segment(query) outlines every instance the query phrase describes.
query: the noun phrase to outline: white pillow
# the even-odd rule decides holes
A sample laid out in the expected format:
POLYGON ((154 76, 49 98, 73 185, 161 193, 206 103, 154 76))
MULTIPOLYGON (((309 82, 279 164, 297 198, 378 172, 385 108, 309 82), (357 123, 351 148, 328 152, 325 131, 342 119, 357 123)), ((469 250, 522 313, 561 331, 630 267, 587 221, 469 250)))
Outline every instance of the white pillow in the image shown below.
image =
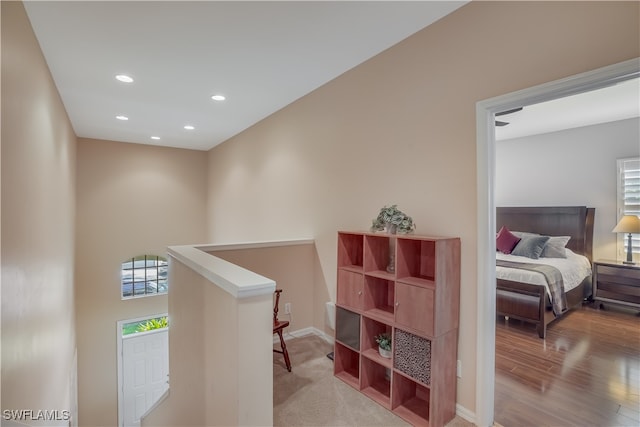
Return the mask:
POLYGON ((567 258, 566 251, 566 246, 570 239, 570 236, 551 236, 547 242, 540 256, 546 258, 567 258))
MULTIPOLYGON (((550 238, 545 245, 540 256, 546 258, 567 258, 566 251, 566 246, 569 240, 570 240, 570 236, 549 236, 550 238)), ((527 232, 512 231, 513 234, 519 237, 523 238, 536 236, 540 236, 539 234, 527 232)))

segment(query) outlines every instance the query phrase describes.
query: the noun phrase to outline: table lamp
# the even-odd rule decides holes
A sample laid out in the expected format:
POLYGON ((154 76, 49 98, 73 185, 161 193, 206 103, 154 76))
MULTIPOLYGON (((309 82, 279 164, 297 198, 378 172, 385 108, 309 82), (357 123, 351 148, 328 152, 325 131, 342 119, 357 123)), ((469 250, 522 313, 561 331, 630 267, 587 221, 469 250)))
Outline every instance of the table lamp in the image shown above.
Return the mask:
POLYGON ((627 254, 627 260, 622 262, 625 264, 635 264, 632 260, 632 233, 640 233, 640 218, 635 215, 624 215, 617 224, 611 232, 618 233, 628 233, 627 254))

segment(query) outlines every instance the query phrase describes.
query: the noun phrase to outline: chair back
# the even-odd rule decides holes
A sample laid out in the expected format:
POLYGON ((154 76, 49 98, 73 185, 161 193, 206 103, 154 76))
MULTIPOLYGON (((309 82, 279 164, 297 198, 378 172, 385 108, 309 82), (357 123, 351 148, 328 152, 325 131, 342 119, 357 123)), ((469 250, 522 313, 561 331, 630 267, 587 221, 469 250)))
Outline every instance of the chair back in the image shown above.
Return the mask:
POLYGON ((278 289, 274 291, 275 295, 275 300, 273 312, 273 316, 274 324, 277 323, 278 319, 278 313, 280 294, 282 293, 282 289, 278 289))
POLYGON ((283 354, 285 361, 286 366, 288 371, 291 372, 291 363, 283 336, 283 329, 289 326, 289 321, 278 321, 278 310, 280 295, 282 293, 282 289, 276 289, 274 293, 275 293, 275 300, 273 312, 273 333, 278 335, 280 340, 281 350, 273 349, 274 352, 283 354))

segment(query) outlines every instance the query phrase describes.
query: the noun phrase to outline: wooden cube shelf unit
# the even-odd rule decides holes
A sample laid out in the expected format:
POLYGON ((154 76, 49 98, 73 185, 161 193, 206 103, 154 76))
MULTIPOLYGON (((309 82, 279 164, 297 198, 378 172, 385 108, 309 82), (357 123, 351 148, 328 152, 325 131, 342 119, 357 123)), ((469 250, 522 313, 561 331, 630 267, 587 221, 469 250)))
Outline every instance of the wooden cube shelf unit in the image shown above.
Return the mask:
POLYGON ((337 377, 412 424, 434 427, 443 426, 455 416, 457 342, 459 312, 460 276, 460 238, 454 238, 360 232, 338 232, 338 249, 336 335, 334 372, 337 377), (375 336, 384 332, 392 335, 392 358, 383 358, 378 351, 375 336), (393 268, 388 268, 391 259, 393 268))

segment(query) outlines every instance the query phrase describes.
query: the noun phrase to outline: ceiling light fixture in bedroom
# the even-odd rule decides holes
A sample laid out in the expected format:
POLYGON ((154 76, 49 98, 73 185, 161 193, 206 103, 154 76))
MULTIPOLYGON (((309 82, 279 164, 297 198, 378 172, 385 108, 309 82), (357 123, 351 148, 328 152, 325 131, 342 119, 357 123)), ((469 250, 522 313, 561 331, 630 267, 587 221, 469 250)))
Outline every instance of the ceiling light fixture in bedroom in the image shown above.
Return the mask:
MULTIPOLYGON (((496 113, 495 115, 496 117, 511 114, 522 110, 524 108, 522 107, 512 109, 496 113)), ((499 126, 499 127, 508 125, 509 123, 510 122, 506 122, 497 120, 495 122, 495 126, 499 126)))

